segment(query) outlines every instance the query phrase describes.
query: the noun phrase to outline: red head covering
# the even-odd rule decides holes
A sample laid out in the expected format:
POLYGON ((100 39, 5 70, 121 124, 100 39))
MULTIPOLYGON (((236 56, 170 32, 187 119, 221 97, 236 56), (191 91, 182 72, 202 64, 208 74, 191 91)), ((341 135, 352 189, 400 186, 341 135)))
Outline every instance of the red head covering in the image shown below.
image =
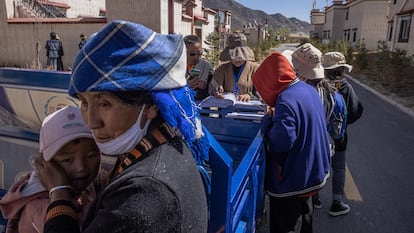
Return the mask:
POLYGON ((261 96, 264 102, 270 106, 274 107, 277 98, 280 93, 285 90, 288 86, 296 77, 295 72, 287 59, 282 54, 278 52, 274 52, 267 57, 261 64, 257 71, 254 74, 252 78, 254 86, 261 96))

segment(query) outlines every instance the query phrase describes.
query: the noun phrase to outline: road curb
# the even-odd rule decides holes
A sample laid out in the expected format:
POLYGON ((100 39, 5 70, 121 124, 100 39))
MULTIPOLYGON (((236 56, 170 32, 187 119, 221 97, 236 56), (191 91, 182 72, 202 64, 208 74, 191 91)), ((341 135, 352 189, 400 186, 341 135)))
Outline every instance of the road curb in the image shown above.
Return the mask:
POLYGON ((397 107, 404 112, 414 118, 414 111, 411 109, 386 96, 370 87, 356 79, 351 76, 347 74, 344 74, 346 78, 347 78, 351 80, 361 86, 379 97, 385 101, 397 107))

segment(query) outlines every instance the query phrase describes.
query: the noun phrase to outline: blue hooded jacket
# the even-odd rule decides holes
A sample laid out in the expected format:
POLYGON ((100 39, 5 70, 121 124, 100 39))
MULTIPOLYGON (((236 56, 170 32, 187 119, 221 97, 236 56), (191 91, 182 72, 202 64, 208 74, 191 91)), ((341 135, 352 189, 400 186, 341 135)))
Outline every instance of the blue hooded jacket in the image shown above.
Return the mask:
MULTIPOLYGON (((275 86, 274 89, 281 90, 276 94, 275 111, 274 116, 265 116, 262 121, 262 131, 264 134, 267 149, 266 184, 266 188, 269 195, 276 197, 301 196, 318 190, 324 186, 329 175, 330 167, 330 158, 329 141, 326 128, 326 122, 324 110, 321 100, 315 88, 296 78, 292 68, 285 57, 278 52, 269 56, 262 64, 256 72, 253 78, 253 83, 267 82, 264 80, 269 80, 269 84, 275 86), (290 83, 286 85, 287 77, 290 77, 290 83)), ((256 89, 262 94, 263 88, 255 84, 256 89)))

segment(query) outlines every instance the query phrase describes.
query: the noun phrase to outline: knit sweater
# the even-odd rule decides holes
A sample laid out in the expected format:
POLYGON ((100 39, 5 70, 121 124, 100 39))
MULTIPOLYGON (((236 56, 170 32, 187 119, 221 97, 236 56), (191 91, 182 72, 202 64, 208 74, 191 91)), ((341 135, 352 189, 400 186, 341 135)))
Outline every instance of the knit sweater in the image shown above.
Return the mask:
POLYGON ((269 147, 269 151, 266 173, 267 182, 266 186, 269 195, 276 197, 283 197, 303 195, 318 190, 323 187, 329 175, 330 167, 330 157, 328 135, 327 135, 325 115, 322 104, 317 92, 312 86, 300 81, 280 93, 277 99, 275 109, 275 115, 272 117, 266 116, 262 121, 264 132, 268 142, 269 147))

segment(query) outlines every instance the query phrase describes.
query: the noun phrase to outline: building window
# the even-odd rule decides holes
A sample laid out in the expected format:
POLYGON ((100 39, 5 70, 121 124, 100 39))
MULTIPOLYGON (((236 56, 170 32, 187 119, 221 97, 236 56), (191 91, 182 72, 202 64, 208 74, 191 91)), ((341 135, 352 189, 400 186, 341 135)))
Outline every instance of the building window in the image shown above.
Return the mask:
POLYGON ((392 40, 393 30, 393 23, 391 22, 389 26, 389 32, 388 41, 391 41, 392 40))
POLYGON ((409 38, 411 22, 411 15, 409 16, 405 16, 401 17, 401 20, 400 29, 398 42, 408 42, 409 38))
POLYGON ((397 0, 394 0, 393 3, 395 6, 397 4, 397 0))
POLYGON ((220 11, 218 15, 219 15, 218 20, 219 18, 218 22, 221 24, 224 24, 225 22, 224 23, 225 19, 225 13, 221 11, 220 11))
POLYGON ((200 38, 202 38, 202 29, 198 28, 195 29, 195 34, 200 38))
POLYGON ((323 31, 322 38, 323 39, 330 39, 330 30, 326 30, 328 31, 323 31))
POLYGON ((346 9, 346 16, 345 20, 348 20, 349 16, 349 9, 346 9))
POLYGON ((349 41, 350 39, 350 30, 348 29, 349 30, 344 30, 344 39, 345 41, 349 41))
POLYGON ((355 42, 356 42, 357 33, 357 29, 353 29, 352 32, 353 32, 353 36, 352 41, 355 42))

